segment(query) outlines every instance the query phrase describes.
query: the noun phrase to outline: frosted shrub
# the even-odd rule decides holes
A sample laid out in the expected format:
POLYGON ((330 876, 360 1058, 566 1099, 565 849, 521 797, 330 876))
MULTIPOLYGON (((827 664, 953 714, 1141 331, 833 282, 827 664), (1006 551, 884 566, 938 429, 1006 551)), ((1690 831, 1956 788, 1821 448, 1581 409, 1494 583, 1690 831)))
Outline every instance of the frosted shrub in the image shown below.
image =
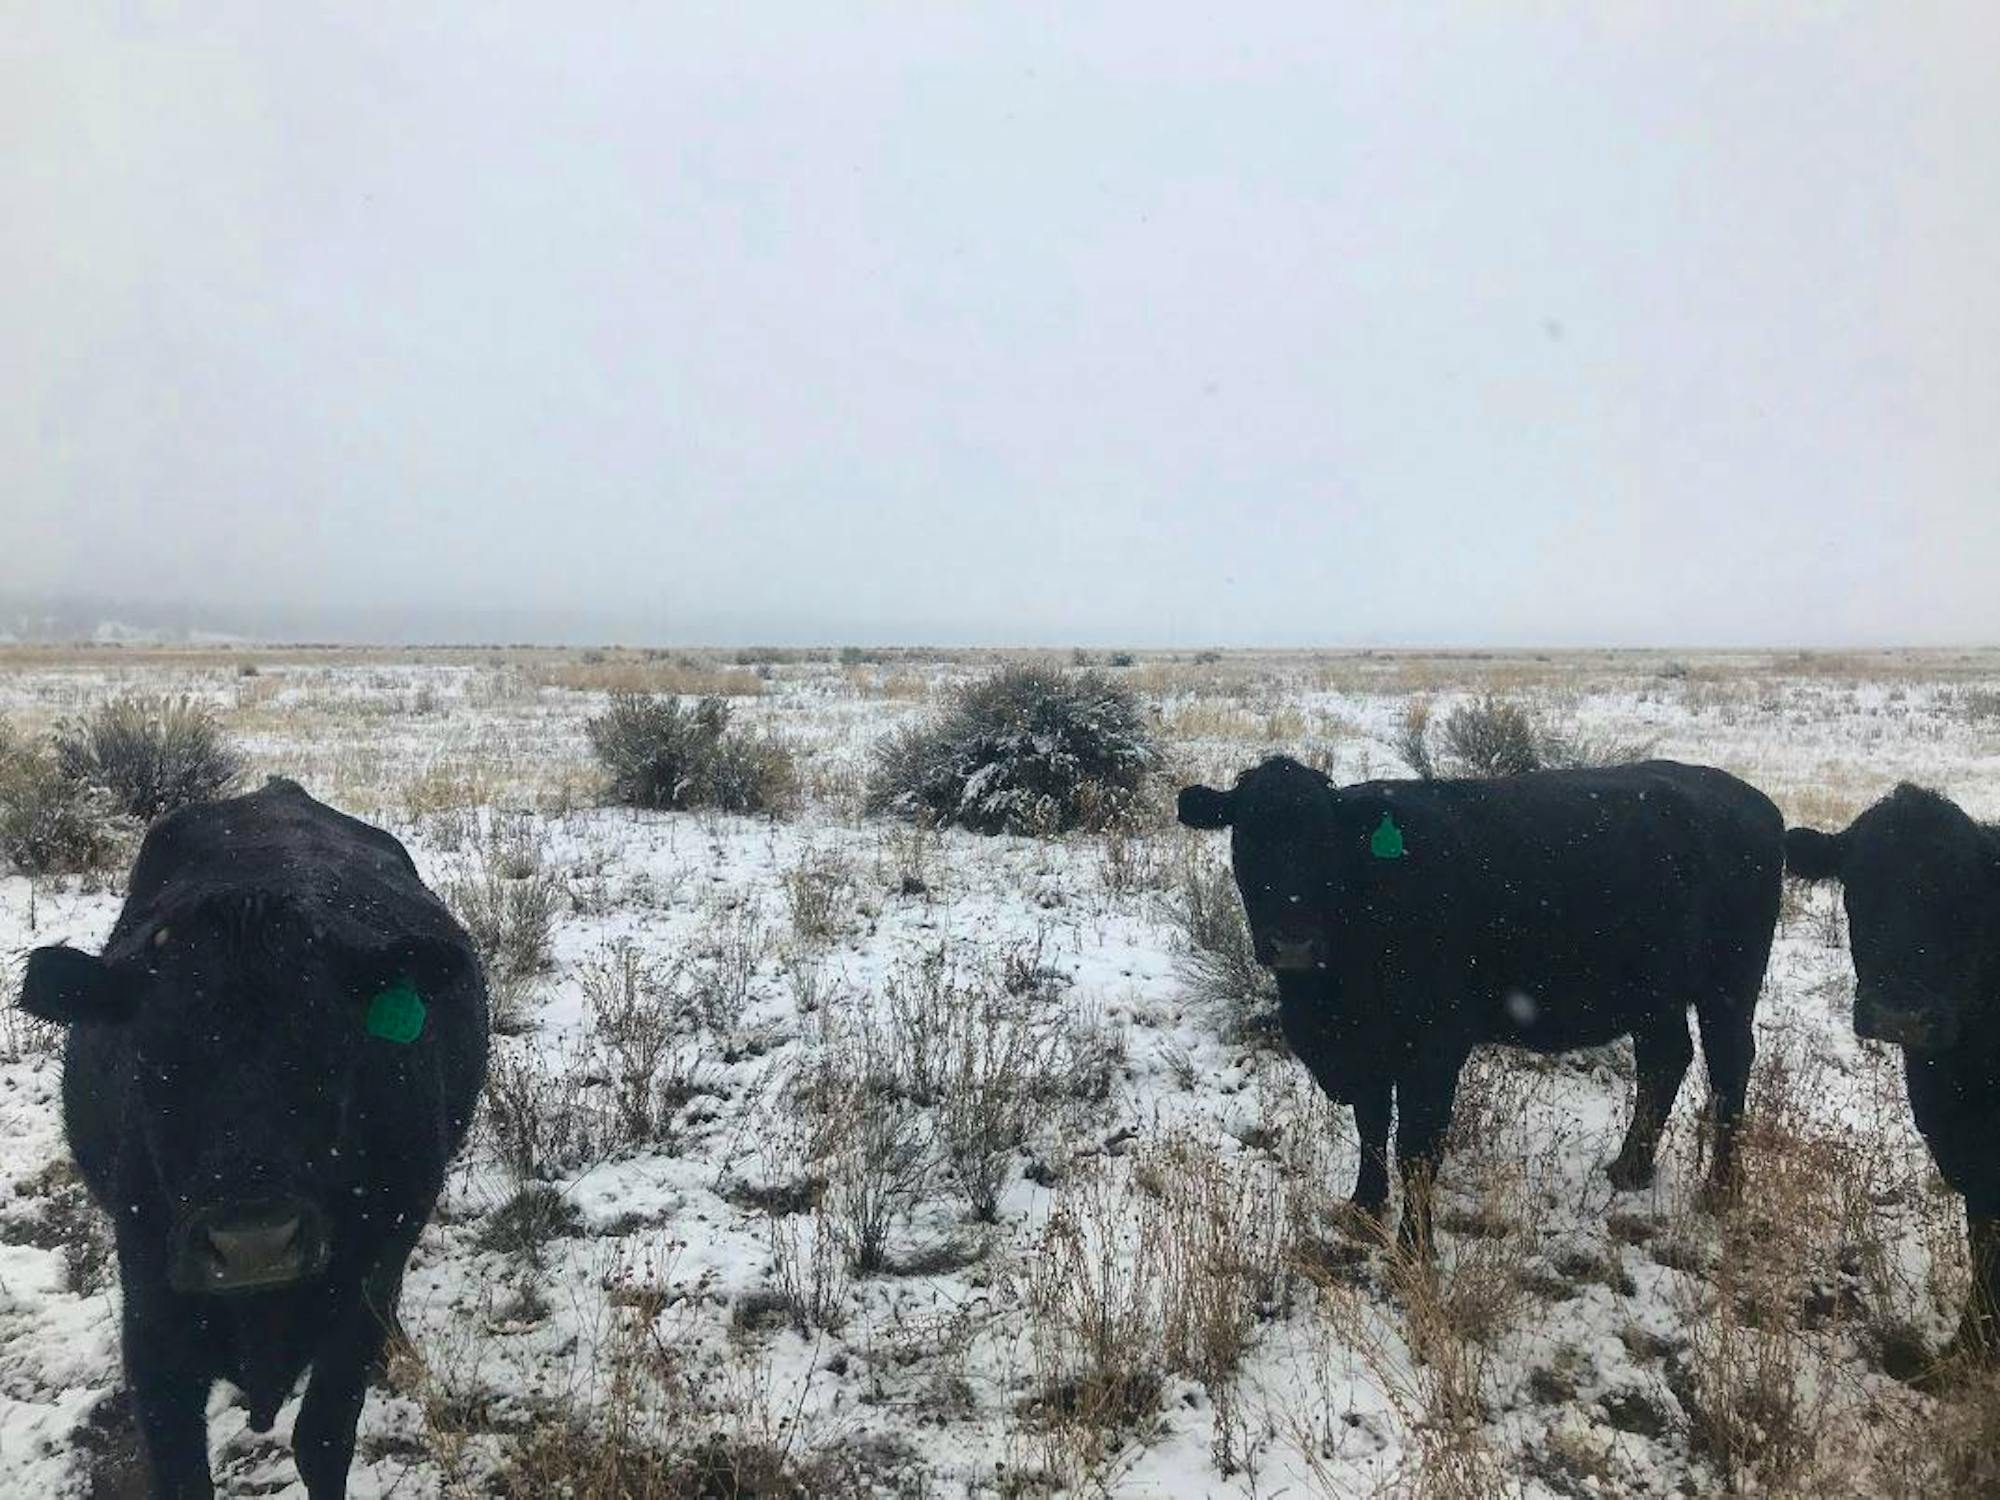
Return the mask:
POLYGON ((611 799, 627 806, 667 810, 711 807, 734 813, 779 813, 796 801, 798 781, 794 757, 776 737, 750 735, 729 729, 730 707, 722 698, 708 695, 689 707, 675 697, 637 693, 615 693, 607 713, 587 721, 587 732, 594 751, 609 775, 611 799))
POLYGON ((1620 765, 1643 759, 1652 744, 1587 734, 1551 722, 1520 702, 1489 696, 1457 705, 1438 723, 1427 701, 1413 700, 1391 743, 1420 779, 1502 777, 1541 770, 1620 765))
POLYGON ((121 821, 109 793, 65 775, 51 754, 16 745, 0 736, 0 857, 26 874, 72 873, 103 867, 120 845, 121 821))
POLYGON ((123 812, 148 822, 187 804, 215 799, 227 792, 243 770, 241 758, 226 742, 209 709, 191 699, 155 699, 124 697, 106 702, 86 718, 58 725, 54 739, 55 762, 69 779, 102 788, 123 812))
POLYGON ((1115 826, 1136 812, 1147 773, 1158 763, 1158 753, 1133 691, 1095 671, 1069 672, 1019 663, 957 688, 934 717, 888 737, 877 746, 868 810, 916 817, 981 833, 1041 834, 1115 826))

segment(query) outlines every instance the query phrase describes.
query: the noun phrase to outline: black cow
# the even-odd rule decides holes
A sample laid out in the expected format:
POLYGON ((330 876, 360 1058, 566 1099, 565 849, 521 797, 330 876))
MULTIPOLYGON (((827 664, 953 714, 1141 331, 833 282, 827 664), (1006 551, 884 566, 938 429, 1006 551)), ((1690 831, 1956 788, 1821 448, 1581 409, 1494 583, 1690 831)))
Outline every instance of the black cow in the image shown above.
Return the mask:
POLYGON ((1753 1018, 1780 900, 1784 826, 1778 810, 1762 793, 1721 771, 1660 761, 1607 769, 1542 772, 1492 780, 1371 782, 1343 788, 1281 756, 1243 773, 1229 793, 1194 785, 1179 794, 1180 821, 1200 829, 1231 828, 1233 865, 1259 962, 1276 972, 1284 1034, 1326 1092, 1354 1108, 1362 1152, 1353 1205, 1376 1218, 1388 1200, 1387 1143, 1392 1097, 1397 1113, 1396 1155, 1406 1186, 1403 1243, 1428 1245, 1427 1185, 1442 1150, 1460 1071, 1473 1046, 1497 1041, 1552 1053, 1633 1035, 1639 1085, 1631 1126, 1609 1176, 1621 1190, 1650 1183, 1659 1134, 1693 1055, 1686 1008, 1695 1005, 1714 1102, 1714 1182, 1731 1180, 1734 1136, 1754 1055, 1753 1018))
POLYGON ((181 809, 154 824, 141 847, 121 913, 100 957, 57 945, 30 954, 19 1004, 29 1013, 68 1026, 63 1099, 68 1140, 84 1181, 114 1223, 123 1301, 122 1352, 156 1496, 211 1496, 205 1408, 213 1381, 225 1377, 244 1392, 253 1429, 265 1432, 305 1369, 312 1371, 293 1434, 298 1469, 313 1500, 344 1495, 366 1383, 393 1321, 403 1268, 466 1132, 483 1079, 488 1042, 487 990, 467 938, 392 836, 317 803, 296 784, 276 779, 251 795, 181 809))
POLYGON ((1803 878, 1841 880, 1856 981, 1854 1024, 1857 1036, 1901 1045, 1912 1114, 1944 1180, 1964 1198, 1974 1283, 1951 1352, 1994 1353, 1996 1309, 2000 1309, 2000 1065, 2000 827, 1978 824, 1955 804, 1934 792, 1904 783, 1836 834, 1795 827, 1785 835, 1788 867, 1803 878))

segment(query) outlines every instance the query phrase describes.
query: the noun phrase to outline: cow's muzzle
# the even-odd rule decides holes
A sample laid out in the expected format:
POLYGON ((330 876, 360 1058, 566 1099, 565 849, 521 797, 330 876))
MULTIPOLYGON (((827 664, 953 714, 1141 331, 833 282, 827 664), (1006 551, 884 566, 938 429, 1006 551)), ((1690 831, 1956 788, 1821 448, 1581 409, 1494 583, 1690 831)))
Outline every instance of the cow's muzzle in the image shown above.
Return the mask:
POLYGON ((1327 967, 1327 945, 1321 937, 1311 934, 1273 934, 1268 940, 1260 957, 1265 966, 1276 972, 1317 972, 1327 967))
POLYGON ((329 1250, 324 1218, 315 1205, 295 1196, 222 1203, 189 1216, 178 1235, 169 1280, 176 1291, 189 1294, 231 1294, 277 1289, 311 1278, 325 1269, 329 1250))

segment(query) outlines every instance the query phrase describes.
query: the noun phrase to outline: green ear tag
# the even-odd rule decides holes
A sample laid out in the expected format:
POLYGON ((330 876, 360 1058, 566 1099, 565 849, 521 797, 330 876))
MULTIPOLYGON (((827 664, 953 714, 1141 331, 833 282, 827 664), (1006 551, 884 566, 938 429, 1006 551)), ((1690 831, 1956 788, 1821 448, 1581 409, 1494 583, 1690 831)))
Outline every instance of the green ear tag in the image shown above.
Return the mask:
POLYGON ((394 1043, 406 1045, 415 1041, 423 1031, 427 1007, 408 980, 401 980, 377 994, 370 1003, 365 1022, 365 1029, 369 1034, 394 1043))
POLYGON ((1381 822, 1371 836, 1370 845, 1372 854, 1378 859, 1399 859, 1405 857, 1406 851, 1403 834, 1390 813, 1385 811, 1381 822))

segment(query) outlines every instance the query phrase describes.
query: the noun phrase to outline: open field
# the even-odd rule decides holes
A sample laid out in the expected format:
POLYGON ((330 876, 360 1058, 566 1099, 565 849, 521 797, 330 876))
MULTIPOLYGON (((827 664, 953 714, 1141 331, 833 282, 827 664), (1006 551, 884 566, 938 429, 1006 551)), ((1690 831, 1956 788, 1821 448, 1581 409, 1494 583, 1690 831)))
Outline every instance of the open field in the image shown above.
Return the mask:
MULTIPOLYGON (((411 1266, 403 1312, 415 1345, 365 1410, 353 1494, 396 1494, 1379 1495, 1982 1494, 1995 1484, 2000 1398, 1977 1386, 1934 1399, 1901 1380, 1949 1333, 1966 1285, 1960 1216, 1909 1125, 1898 1056, 1851 1036, 1851 976, 1836 895, 1790 888, 1762 1002, 1743 1201, 1720 1214, 1699 1201, 1699 1066, 1682 1091, 1653 1190, 1617 1195, 1603 1176, 1628 1110, 1629 1048, 1548 1059, 1485 1053, 1468 1073, 1440 1189, 1440 1273, 1431 1280, 1339 1222, 1356 1163, 1353 1128, 1274 1041, 1267 1014, 1190 963, 1190 928, 1227 862, 1226 842, 1172 824, 1171 791, 1286 750, 1345 780, 1407 773, 1391 743, 1411 702, 1500 693, 1571 729, 1726 768, 1768 791, 1793 821, 1839 824, 1903 778, 1939 787, 1980 818, 2000 818, 2000 651, 1840 653, 1140 653, 1123 666, 1169 747, 1155 815, 1132 832, 1044 839, 935 834, 861 812, 871 745, 993 658, 982 653, 0 649, 0 716, 29 736, 121 692, 192 694, 213 707, 251 765, 396 832, 433 886, 502 944, 505 1013, 486 1113, 411 1266), (740 723, 781 734, 799 754, 804 805, 788 819, 631 812, 602 804, 583 724, 621 689, 730 694, 740 723)), ((11 1016, 0 1022, 0 1488, 43 1495, 121 1494, 131 1435, 118 1401, 117 1294, 96 1221, 64 1164, 52 1039, 11 1016)), ((60 939, 95 948, 117 914, 118 879, 37 880, 0 876, 0 957, 60 939)), ((217 1391, 210 1432, 227 1494, 300 1494, 289 1459, 217 1391)))

